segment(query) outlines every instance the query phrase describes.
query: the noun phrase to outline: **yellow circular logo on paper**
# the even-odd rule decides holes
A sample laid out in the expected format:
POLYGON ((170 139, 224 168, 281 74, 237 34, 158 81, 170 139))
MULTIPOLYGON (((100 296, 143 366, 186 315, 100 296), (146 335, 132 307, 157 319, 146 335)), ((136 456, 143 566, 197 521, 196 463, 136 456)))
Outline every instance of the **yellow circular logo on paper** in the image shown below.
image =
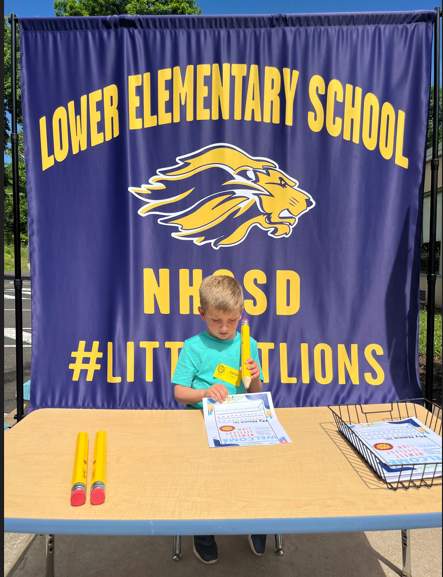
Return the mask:
POLYGON ((374 448, 380 451, 393 449, 393 445, 392 445, 388 443, 376 443, 374 446, 374 448))
POLYGON ((225 432, 229 432, 234 430, 236 428, 233 426, 224 426, 220 427, 220 430, 225 432))
POLYGON ((223 364, 220 364, 217 368, 217 372, 219 373, 223 373, 225 370, 225 366, 224 368, 223 364))

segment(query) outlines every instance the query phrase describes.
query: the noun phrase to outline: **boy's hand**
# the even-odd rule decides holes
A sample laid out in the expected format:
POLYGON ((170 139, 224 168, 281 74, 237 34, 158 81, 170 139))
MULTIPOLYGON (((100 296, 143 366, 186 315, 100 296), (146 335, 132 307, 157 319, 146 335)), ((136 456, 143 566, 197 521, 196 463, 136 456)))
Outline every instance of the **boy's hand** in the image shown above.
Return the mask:
POLYGON ((223 403, 226 399, 228 397, 228 393, 226 387, 220 383, 216 383, 209 388, 204 390, 203 398, 212 398, 219 402, 219 403, 223 403))
POLYGON ((250 371, 252 380, 259 379, 260 377, 260 369, 258 365, 254 360, 254 359, 251 358, 246 361, 246 368, 250 371))

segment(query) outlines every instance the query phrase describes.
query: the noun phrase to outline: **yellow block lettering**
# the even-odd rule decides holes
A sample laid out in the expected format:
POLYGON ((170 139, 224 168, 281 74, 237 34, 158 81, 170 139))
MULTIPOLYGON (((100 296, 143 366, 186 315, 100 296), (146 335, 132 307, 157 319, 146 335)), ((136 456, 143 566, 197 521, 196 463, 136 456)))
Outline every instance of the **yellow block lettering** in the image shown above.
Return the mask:
POLYGON ((342 119, 339 117, 335 117, 335 102, 343 102, 343 88, 341 83, 337 79, 332 79, 329 83, 327 93, 326 122, 326 129, 331 136, 336 137, 340 135, 342 127, 342 119))
POLYGON ((297 313, 300 307, 300 276, 294 271, 277 270, 276 275, 276 315, 293 315, 297 313))
POLYGON ((362 138, 364 146, 369 150, 374 150, 376 147, 378 139, 379 111, 379 103, 377 98, 373 93, 368 93, 365 97, 364 102, 363 119, 362 138))
POLYGON ((226 63, 223 66, 223 80, 221 80, 219 64, 213 64, 212 73, 212 120, 219 120, 219 106, 224 120, 229 119, 229 107, 230 85, 230 64, 226 63))
POLYGON ((258 65, 251 65, 250 70, 246 101, 244 118, 246 121, 250 121, 252 117, 252 113, 254 113, 254 121, 261 121, 260 89, 259 82, 258 65))
POLYGON ((280 99, 279 95, 281 87, 281 76, 279 70, 274 67, 265 67, 264 92, 263 115, 263 121, 268 123, 271 122, 271 104, 272 106, 272 122, 276 124, 280 123, 280 99))
POLYGON ((101 113, 97 109, 97 104, 102 98, 102 90, 98 90, 89 94, 89 112, 90 120, 91 142, 91 146, 95 146, 104 142, 104 136, 102 132, 98 132, 98 126, 97 126, 101 119, 101 113))
POLYGON ((179 350, 183 347, 184 343, 182 342, 165 342, 165 348, 169 348, 171 351, 171 374, 170 379, 172 383, 172 381, 173 375, 175 370, 178 359, 178 356, 179 350))
POLYGON ((286 384, 291 383, 297 383, 296 377, 289 377, 288 374, 287 350, 287 343, 280 343, 280 362, 281 378, 281 382, 286 384))
POLYGON ((169 277, 169 269, 159 269, 159 281, 158 284, 153 269, 146 268, 143 270, 144 278, 144 314, 154 314, 155 310, 154 297, 156 299, 160 314, 170 314, 170 300, 169 277))
POLYGON ((292 71, 292 79, 290 69, 284 67, 283 71, 284 85, 286 105, 285 120, 285 124, 289 126, 293 126, 293 110, 295 93, 299 76, 299 72, 295 70, 292 71))
POLYGON ((394 149, 395 116, 395 111, 393 107, 390 103, 387 102, 382 105, 380 124, 380 131, 379 146, 381 155, 388 160, 392 157, 394 149))
POLYGON ((118 136, 119 134, 119 119, 117 107, 118 103, 118 90, 116 85, 111 85, 104 88, 103 94, 104 106, 105 135, 105 140, 108 141, 118 136))
POLYGON ((152 115, 152 107, 151 84, 151 76, 149 72, 143 74, 143 114, 144 118, 143 123, 144 128, 148 128, 157 125, 157 115, 152 115))
POLYGON ((53 123, 54 155, 57 162, 62 162, 66 158, 69 151, 68 126, 67 113, 65 107, 58 107, 54 113, 53 118, 53 123))
POLYGON ((358 349, 358 344, 351 344, 351 361, 350 361, 344 344, 338 344, 338 374, 339 384, 346 384, 345 369, 345 365, 349 375, 352 383, 359 385, 358 349))
POLYGON ((166 81, 170 80, 172 76, 172 72, 170 68, 166 69, 158 70, 158 121, 159 125, 171 123, 172 114, 166 111, 166 103, 170 98, 170 91, 166 89, 166 81))
POLYGON ((204 107, 204 100, 208 94, 208 88, 205 84, 205 77, 210 76, 211 72, 211 67, 209 64, 197 65, 196 95, 196 116, 197 120, 206 120, 210 119, 210 110, 205 108, 204 107))
POLYGON ((257 343, 257 347, 261 352, 261 362, 263 377, 263 383, 269 383, 269 350, 274 349, 274 343, 269 343, 263 342, 257 343))
POLYGON ((355 87, 355 94, 354 105, 352 105, 354 87, 350 84, 346 84, 344 117, 343 136, 344 139, 349 141, 351 138, 351 121, 353 125, 352 138, 353 142, 358 144, 360 132, 361 116, 362 88, 358 87, 355 87))
POLYGON ((185 79, 183 83, 179 66, 173 68, 173 123, 180 122, 180 102, 183 106, 186 101, 186 121, 193 121, 193 98, 194 94, 193 90, 194 74, 194 65, 190 65, 186 67, 185 79))
POLYGON ((244 276, 243 282, 245 290, 249 292, 255 299, 256 303, 255 306, 252 299, 244 299, 244 306, 247 313, 251 315, 260 315, 266 311, 267 305, 267 298, 264 292, 255 285, 254 280, 259 284, 266 284, 267 281, 265 272, 258 270, 252 270, 247 272, 244 276))
POLYGON ((319 132, 323 128, 324 120, 324 111, 323 106, 317 94, 325 95, 325 83, 322 77, 318 75, 314 75, 310 80, 309 89, 309 96, 312 104, 315 110, 315 113, 311 111, 308 114, 308 125, 313 132, 319 132))
POLYGON ((202 269, 193 269, 193 284, 190 286, 190 274, 188 269, 179 269, 179 283, 180 305, 180 314, 190 314, 190 298, 193 298, 193 305, 192 310, 193 314, 199 314, 198 309, 200 305, 199 293, 199 289, 202 282, 202 269))
POLYGON ((83 152, 87 147, 87 95, 83 95, 80 100, 80 115, 76 117, 75 110, 74 101, 68 102, 69 123, 70 129, 72 153, 77 154, 81 148, 83 152))
POLYGON ((153 348, 159 348, 159 342, 141 341, 140 344, 140 348, 145 348, 146 352, 146 382, 153 382, 153 348))
POLYGON ((113 343, 108 341, 107 369, 107 382, 112 383, 116 383, 121 382, 121 377, 117 376, 113 376, 113 343))
POLYGON ((309 362, 308 345, 307 343, 301 343, 301 355, 302 377, 302 382, 306 384, 310 382, 309 362))
POLYGON ((323 385, 328 384, 332 381, 333 375, 332 350, 330 346, 323 343, 319 343, 314 349, 314 360, 315 378, 318 383, 323 385), (323 376, 322 352, 324 352, 325 359, 324 366, 325 371, 325 375, 323 376))
POLYGON ((233 64, 231 70, 232 75, 235 79, 234 86, 235 86, 234 93, 234 120, 241 120, 242 116, 242 99, 243 77, 246 76, 247 70, 246 64, 233 64))
POLYGON ((404 127, 405 123, 405 112, 399 109, 398 114, 398 119, 396 140, 395 163, 400 166, 406 169, 408 168, 408 158, 403 156, 404 127))
POLYGON ((134 342, 127 342, 127 382, 134 382, 134 342))
POLYGON ((232 272, 226 269, 219 269, 213 273, 213 276, 229 276, 233 278, 234 278, 234 276, 232 272))
POLYGON ((48 150, 47 132, 46 121, 46 117, 42 117, 39 121, 40 131, 41 152, 42 160, 42 171, 44 171, 55 164, 53 155, 49 155, 48 150))
POLYGON ((369 372, 364 374, 367 383, 374 385, 381 385, 384 381, 384 372, 382 368, 377 361, 373 358, 372 353, 374 353, 379 356, 384 354, 383 350, 381 346, 376 344, 370 344, 365 349, 365 357, 369 364, 375 371, 375 377, 369 372))
POLYGON ((142 84, 142 76, 140 75, 128 76, 128 98, 129 120, 129 130, 141 129, 143 126, 143 122, 141 118, 137 118, 137 109, 140 105, 140 98, 136 94, 136 88, 142 84))

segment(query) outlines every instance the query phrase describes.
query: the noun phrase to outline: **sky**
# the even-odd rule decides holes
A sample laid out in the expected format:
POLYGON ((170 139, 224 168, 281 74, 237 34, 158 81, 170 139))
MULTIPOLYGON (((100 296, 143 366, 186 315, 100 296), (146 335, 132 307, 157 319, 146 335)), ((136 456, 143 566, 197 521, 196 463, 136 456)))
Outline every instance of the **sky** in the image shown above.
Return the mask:
MULTIPOLYGON (((367 0, 363 1, 355 0, 196 0, 204 14, 244 14, 311 13, 342 12, 385 11, 433 10, 439 4, 440 0, 367 0)), ((4 13, 14 13, 22 17, 54 17, 53 0, 4 0, 4 13)))

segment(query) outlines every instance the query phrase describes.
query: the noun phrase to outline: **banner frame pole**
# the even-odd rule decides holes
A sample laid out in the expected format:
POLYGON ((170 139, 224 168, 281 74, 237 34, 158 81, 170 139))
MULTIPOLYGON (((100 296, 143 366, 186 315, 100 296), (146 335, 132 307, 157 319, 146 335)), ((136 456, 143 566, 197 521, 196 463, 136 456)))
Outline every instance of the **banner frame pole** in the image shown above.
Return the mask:
POLYGON ((430 221, 429 254, 428 263, 427 286, 427 330, 426 363, 425 396, 427 403, 428 410, 433 399, 434 337, 434 324, 436 276, 435 267, 436 241, 437 203, 438 171, 439 167, 438 150, 439 116, 440 69, 440 22, 441 16, 440 7, 435 8, 437 15, 434 25, 434 92, 433 115, 433 139, 431 169, 430 221))
POLYGON ((18 423, 23 417, 23 333, 22 300, 22 290, 23 282, 21 276, 21 255, 20 232, 20 210, 19 187, 18 164, 18 145, 17 122, 17 90, 16 86, 17 76, 16 29, 18 18, 16 14, 11 14, 9 20, 11 27, 11 83, 12 103, 11 126, 12 168, 13 202, 14 236, 14 246, 15 276, 14 280, 15 296, 16 361, 16 374, 17 408, 16 418, 18 423))

